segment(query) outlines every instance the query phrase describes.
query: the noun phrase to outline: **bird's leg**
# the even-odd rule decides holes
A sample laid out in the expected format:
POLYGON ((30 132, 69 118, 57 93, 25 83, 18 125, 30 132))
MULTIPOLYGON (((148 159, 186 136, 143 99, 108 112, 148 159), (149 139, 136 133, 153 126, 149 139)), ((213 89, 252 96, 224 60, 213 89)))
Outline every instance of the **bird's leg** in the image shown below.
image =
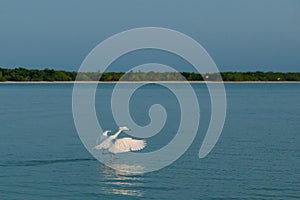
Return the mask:
POLYGON ((112 161, 114 162, 116 158, 114 153, 113 155, 112 153, 112 161))
POLYGON ((116 155, 113 153, 109 152, 111 159, 111 160, 113 163, 116 159, 116 155))
POLYGON ((102 150, 102 155, 105 155, 111 153, 109 152, 105 149, 102 150))

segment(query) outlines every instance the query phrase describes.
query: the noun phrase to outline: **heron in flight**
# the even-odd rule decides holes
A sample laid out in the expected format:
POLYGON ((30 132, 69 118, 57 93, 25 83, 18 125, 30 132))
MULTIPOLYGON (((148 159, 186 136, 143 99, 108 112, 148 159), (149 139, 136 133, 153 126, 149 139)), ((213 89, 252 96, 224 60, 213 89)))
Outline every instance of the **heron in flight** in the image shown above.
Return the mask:
POLYGON ((100 136, 100 137, 97 138, 96 145, 97 145, 101 142, 105 140, 108 136, 108 133, 112 131, 111 130, 107 130, 103 132, 100 136))
POLYGON ((146 145, 146 141, 144 140, 138 140, 128 137, 117 139, 118 135, 123 131, 127 131, 131 130, 127 127, 125 126, 121 127, 119 127, 119 130, 114 134, 110 136, 106 135, 110 132, 108 131, 106 131, 102 134, 101 139, 102 137, 102 142, 98 145, 94 147, 95 149, 100 150, 100 149, 104 150, 108 149, 108 151, 114 154, 119 153, 121 153, 133 151, 138 151, 143 149, 146 145))

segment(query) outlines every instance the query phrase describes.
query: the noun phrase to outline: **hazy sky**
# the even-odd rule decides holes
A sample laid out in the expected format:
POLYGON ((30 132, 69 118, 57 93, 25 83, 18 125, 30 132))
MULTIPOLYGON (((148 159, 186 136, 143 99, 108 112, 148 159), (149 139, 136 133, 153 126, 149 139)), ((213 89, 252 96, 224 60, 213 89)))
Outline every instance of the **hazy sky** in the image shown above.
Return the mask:
MULTIPOLYGON (((165 0, 149 1, 135 0, 121 1, 111 0, 107 1, 93 0, 50 0, 46 1, 36 0, 0 0, 0 67, 11 67, 22 66, 30 68, 43 68, 47 67, 58 69, 77 70, 85 57, 97 44, 112 35, 125 30, 138 27, 151 26, 170 28, 187 34, 202 44, 215 61, 221 71, 253 71, 257 70, 270 71, 300 71, 300 0, 197 0, 193 1, 165 0)), ((128 66, 150 62, 162 62, 176 67, 180 70, 185 70, 184 62, 179 61, 172 57, 164 54, 160 56, 158 52, 143 52, 127 56, 128 58, 121 59, 113 69, 123 71, 123 66, 128 66)))

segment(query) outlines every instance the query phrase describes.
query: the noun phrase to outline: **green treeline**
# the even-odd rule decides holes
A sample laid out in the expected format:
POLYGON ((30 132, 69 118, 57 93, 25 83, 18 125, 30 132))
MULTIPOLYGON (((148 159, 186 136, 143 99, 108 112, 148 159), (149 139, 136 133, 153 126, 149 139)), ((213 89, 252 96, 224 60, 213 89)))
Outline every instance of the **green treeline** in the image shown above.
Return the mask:
POLYGON ((74 81, 78 74, 77 80, 84 81, 98 81, 98 79, 101 75, 100 81, 120 81, 118 80, 127 81, 181 81, 185 80, 192 81, 219 81, 223 79, 223 81, 300 81, 300 73, 291 73, 269 72, 222 72, 221 77, 217 74, 204 74, 202 77, 200 74, 191 72, 183 72, 179 73, 175 72, 130 72, 126 74, 123 72, 107 72, 103 73, 99 72, 85 72, 79 73, 59 70, 47 69, 42 70, 19 68, 12 69, 0 68, 0 82, 11 81, 74 81))
POLYGON ((34 69, 30 70, 24 68, 20 68, 10 69, 0 68, 0 81, 71 81, 75 79, 77 74, 76 72, 58 71, 51 69, 38 70, 34 69))

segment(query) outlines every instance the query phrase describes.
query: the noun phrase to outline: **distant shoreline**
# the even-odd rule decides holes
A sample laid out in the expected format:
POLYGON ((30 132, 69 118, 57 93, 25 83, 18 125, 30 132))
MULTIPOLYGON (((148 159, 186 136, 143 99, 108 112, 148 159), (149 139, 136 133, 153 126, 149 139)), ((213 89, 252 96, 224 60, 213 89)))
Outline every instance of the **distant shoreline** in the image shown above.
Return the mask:
POLYGON ((34 69, 16 68, 14 69, 0 68, 0 82, 17 82, 44 83, 42 82, 51 83, 73 83, 79 80, 83 82, 89 82, 91 83, 100 81, 102 83, 115 83, 118 81, 131 82, 160 82, 177 83, 183 81, 189 81, 195 83, 205 83, 217 81, 224 81, 229 83, 244 82, 249 83, 258 82, 262 83, 266 82, 270 83, 277 82, 275 83, 284 82, 300 82, 300 72, 265 72, 261 71, 249 72, 209 72, 200 74, 193 72, 156 72, 152 71, 148 72, 136 71, 130 71, 129 73, 121 72, 80 72, 56 70, 46 68, 42 70, 34 69))
POLYGON ((281 83, 279 84, 286 83, 300 83, 300 81, 222 81, 224 82, 218 81, 52 81, 54 82, 46 81, 6 81, 4 82, 0 82, 0 84, 72 84, 76 83, 81 84, 92 84, 96 83, 101 84, 114 84, 118 83, 127 84, 134 83, 132 84, 143 83, 167 83, 176 84, 195 83, 204 84, 209 83, 207 84, 214 83, 221 83, 228 84, 226 83, 243 84, 248 84, 246 83, 253 84, 251 83, 258 84, 266 84, 273 83, 271 84, 281 83))

